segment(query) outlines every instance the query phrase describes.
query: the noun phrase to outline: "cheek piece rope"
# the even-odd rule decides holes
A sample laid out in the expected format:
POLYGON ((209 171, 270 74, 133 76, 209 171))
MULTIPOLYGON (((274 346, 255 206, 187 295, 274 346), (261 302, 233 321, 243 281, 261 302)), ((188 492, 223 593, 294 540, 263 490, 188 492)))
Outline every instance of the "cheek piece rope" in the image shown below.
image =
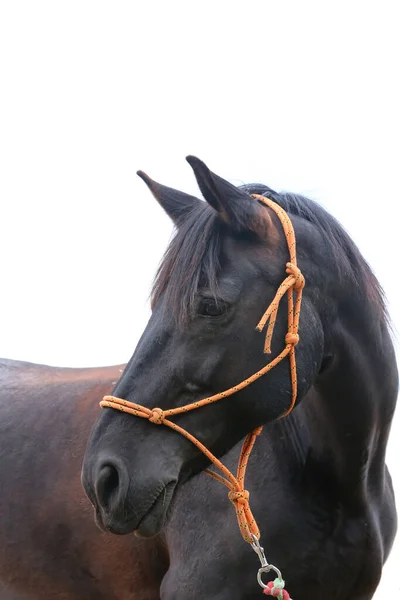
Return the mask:
POLYGON ((223 475, 207 469, 205 473, 229 487, 228 497, 235 506, 238 523, 244 540, 251 544, 261 563, 257 578, 260 585, 264 590, 264 594, 276 597, 282 600, 290 600, 289 593, 284 589, 284 583, 279 569, 268 563, 259 542, 260 532, 249 505, 249 492, 244 489, 244 481, 247 464, 257 436, 261 433, 262 427, 255 429, 245 438, 240 455, 236 476, 197 439, 187 431, 169 419, 169 418, 207 405, 232 395, 246 387, 270 371, 287 356, 289 357, 291 382, 292 387, 291 404, 282 417, 290 413, 295 405, 297 394, 297 380, 295 347, 299 341, 298 331, 303 288, 305 283, 304 277, 297 266, 295 233, 289 217, 281 207, 270 199, 254 194, 255 198, 275 212, 281 223, 287 242, 290 260, 286 265, 287 276, 281 284, 274 298, 255 329, 262 332, 268 322, 264 348, 266 354, 271 354, 271 342, 281 299, 287 294, 288 314, 288 329, 285 338, 285 348, 272 360, 261 369, 236 385, 224 391, 185 406, 166 410, 159 408, 150 409, 135 403, 112 396, 107 396, 100 402, 100 406, 112 408, 148 420, 157 425, 164 425, 183 435, 197 447, 223 475), (266 586, 262 580, 262 574, 273 570, 277 576, 274 582, 269 582, 266 586))

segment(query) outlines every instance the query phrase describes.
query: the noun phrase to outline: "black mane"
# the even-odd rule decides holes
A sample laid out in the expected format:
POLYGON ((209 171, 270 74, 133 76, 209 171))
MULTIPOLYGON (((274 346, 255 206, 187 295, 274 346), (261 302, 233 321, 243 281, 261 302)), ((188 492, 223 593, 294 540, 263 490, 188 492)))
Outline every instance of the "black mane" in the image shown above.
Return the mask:
MULTIPOLYGON (((156 275, 151 296, 153 305, 163 296, 165 307, 184 321, 190 314, 194 306, 197 292, 201 285, 206 285, 211 293, 217 297, 218 285, 218 274, 220 267, 220 247, 222 224, 218 218, 216 211, 204 202, 192 212, 178 228, 164 256, 156 275)), ((301 195, 285 192, 278 193, 263 184, 248 184, 239 187, 251 194, 255 193, 268 197, 281 206, 288 214, 302 218, 314 225, 323 235, 331 247, 331 252, 335 262, 338 266, 338 273, 350 279, 366 297, 375 304, 383 318, 387 317, 383 291, 373 272, 348 234, 338 221, 316 202, 301 195)))

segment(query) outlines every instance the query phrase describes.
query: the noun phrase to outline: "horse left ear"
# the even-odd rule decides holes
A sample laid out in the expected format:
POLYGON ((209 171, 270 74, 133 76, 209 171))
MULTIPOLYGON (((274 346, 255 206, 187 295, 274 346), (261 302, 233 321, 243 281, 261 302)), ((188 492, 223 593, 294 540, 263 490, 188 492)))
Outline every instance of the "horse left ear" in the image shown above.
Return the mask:
POLYGON ((202 201, 193 196, 163 185, 151 179, 147 174, 142 171, 137 171, 137 175, 144 181, 156 199, 177 227, 184 220, 187 215, 201 205, 202 201))
POLYGON ((223 220, 235 229, 239 231, 252 231, 262 236, 265 236, 266 230, 271 224, 271 219, 267 211, 253 197, 212 172, 208 168, 201 160, 193 156, 189 156, 185 158, 193 169, 198 184, 204 198, 220 215, 223 220))

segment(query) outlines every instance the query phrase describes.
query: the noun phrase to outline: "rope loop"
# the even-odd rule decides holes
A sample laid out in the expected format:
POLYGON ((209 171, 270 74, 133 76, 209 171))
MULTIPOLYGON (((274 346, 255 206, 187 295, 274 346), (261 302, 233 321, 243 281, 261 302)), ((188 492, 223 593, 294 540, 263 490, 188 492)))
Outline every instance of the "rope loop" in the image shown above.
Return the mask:
POLYGON ((159 425, 163 423, 164 421, 164 412, 162 409, 158 408, 154 408, 149 415, 148 420, 153 423, 159 425))

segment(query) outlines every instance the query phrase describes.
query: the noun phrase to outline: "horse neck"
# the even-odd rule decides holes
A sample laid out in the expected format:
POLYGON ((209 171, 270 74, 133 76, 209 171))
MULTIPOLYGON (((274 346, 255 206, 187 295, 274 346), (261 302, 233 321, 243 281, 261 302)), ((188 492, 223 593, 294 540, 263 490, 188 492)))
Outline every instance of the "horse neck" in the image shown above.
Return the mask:
POLYGON ((375 488, 383 483, 386 442, 396 402, 398 381, 394 351, 387 325, 380 306, 379 312, 373 303, 358 301, 353 297, 349 303, 338 308, 337 317, 330 330, 330 344, 333 357, 331 367, 319 376, 299 408, 302 418, 306 422, 309 435, 309 453, 312 461, 326 469, 339 485, 354 494, 356 487, 363 494, 372 477, 375 488))

